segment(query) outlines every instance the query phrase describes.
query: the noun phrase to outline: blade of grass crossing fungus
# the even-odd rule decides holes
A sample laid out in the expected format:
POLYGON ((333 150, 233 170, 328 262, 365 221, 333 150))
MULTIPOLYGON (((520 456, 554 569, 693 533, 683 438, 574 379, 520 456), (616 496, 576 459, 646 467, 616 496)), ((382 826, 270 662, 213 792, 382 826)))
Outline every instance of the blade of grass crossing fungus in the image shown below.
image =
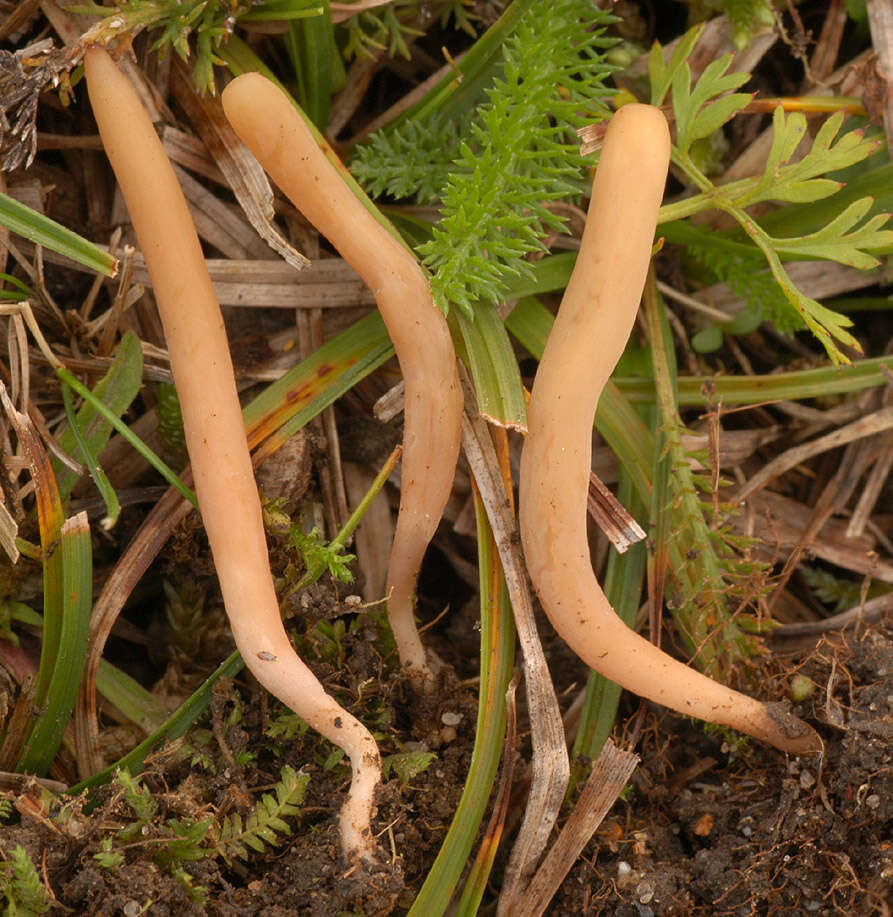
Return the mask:
MULTIPOLYGON (((474 321, 461 312, 454 313, 455 321, 465 347, 462 356, 472 372, 479 411, 487 419, 500 425, 523 430, 526 426, 526 404, 517 360, 504 325, 493 305, 489 303, 477 303, 474 321)), ((454 330, 453 337, 458 339, 454 330)))
MULTIPOLYGON (((594 762, 614 727, 622 687, 591 670, 587 680, 581 717, 572 752, 575 761, 582 756, 594 762)), ((605 593, 610 603, 627 626, 634 627, 636 615, 641 601, 647 554, 645 542, 638 542, 622 554, 613 550, 609 554, 605 584, 605 593)), ((618 499, 635 517, 642 518, 644 514, 644 505, 636 493, 630 476, 620 467, 618 499)), ((585 772, 575 774, 578 780, 585 778, 585 772)))

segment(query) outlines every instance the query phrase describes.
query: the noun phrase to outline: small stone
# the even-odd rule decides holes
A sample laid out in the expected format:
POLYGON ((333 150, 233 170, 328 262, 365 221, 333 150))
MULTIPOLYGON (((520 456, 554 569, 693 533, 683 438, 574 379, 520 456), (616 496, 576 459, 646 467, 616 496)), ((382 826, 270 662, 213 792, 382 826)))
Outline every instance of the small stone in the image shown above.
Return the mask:
POLYGON ((454 727, 459 725, 463 718, 463 714, 451 711, 446 711, 441 716, 441 722, 446 726, 450 726, 454 727))
POLYGON ((878 794, 872 794, 866 798, 865 802, 868 807, 873 810, 877 809, 880 806, 881 800, 878 794))
POLYGON ((807 770, 803 770, 800 775, 799 782, 801 789, 807 790, 814 786, 816 782, 815 777, 807 770))
POLYGON ((144 907, 134 900, 132 898, 125 903, 122 909, 125 917, 137 917, 144 913, 144 907))
POLYGON ((628 862, 624 861, 618 861, 617 872, 619 877, 623 877, 628 876, 632 872, 632 868, 628 862))
POLYGON ((649 904, 654 897, 654 888, 649 882, 644 881, 639 883, 636 889, 636 893, 638 900, 641 904, 649 904))

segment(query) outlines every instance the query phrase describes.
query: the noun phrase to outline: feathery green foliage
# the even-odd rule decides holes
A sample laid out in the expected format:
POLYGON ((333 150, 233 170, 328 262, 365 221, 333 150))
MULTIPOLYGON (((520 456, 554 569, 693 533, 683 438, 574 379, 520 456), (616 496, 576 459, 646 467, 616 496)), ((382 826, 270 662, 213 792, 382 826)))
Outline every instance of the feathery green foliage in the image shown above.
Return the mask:
POLYGON ((421 204, 429 204, 438 200, 449 179, 454 159, 458 156, 461 134, 468 125, 467 121, 462 126, 455 118, 444 119, 437 113, 422 121, 410 118, 392 129, 375 132, 367 143, 359 148, 351 166, 352 172, 374 198, 386 194, 398 199, 414 199, 421 204))
POLYGON ((849 608, 857 606, 862 602, 889 593, 892 587, 888 584, 877 581, 872 582, 867 592, 863 596, 864 582, 844 579, 819 566, 803 564, 798 568, 798 572, 818 600, 830 606, 835 614, 842 612, 849 608))
POLYGON ((48 913, 50 909, 49 898, 36 868, 24 847, 17 845, 8 853, 8 859, 0 867, 0 900, 6 903, 3 913, 11 917, 27 917, 48 913))
POLYGON ((229 862, 233 857, 248 858, 248 848, 261 853, 266 852, 266 845, 275 846, 281 842, 280 835, 288 835, 292 832, 283 817, 299 815, 309 778, 308 774, 298 772, 286 765, 281 772, 280 781, 274 788, 274 793, 263 795, 254 812, 244 820, 238 813, 225 817, 219 826, 215 826, 213 852, 220 855, 229 862))
POLYGON ((355 57, 372 57, 385 52, 391 58, 399 56, 405 59, 411 58, 407 40, 425 34, 413 27, 406 21, 409 17, 401 17, 398 10, 417 7, 417 0, 395 0, 376 9, 364 10, 350 17, 347 23, 348 36, 344 49, 344 56, 349 59, 355 57))
POLYGON ((446 311, 453 303, 471 316, 475 300, 498 301, 505 297, 510 277, 531 274, 524 256, 544 248, 541 238, 546 229, 561 230, 565 221, 549 209, 549 203, 582 194, 585 163, 579 154, 574 129, 604 113, 605 79, 612 69, 605 61, 601 51, 613 43, 602 34, 612 17, 579 0, 539 1, 530 5, 503 46, 502 74, 494 82, 468 124, 448 125, 435 116, 420 124, 409 122, 375 140, 358 152, 352 165, 359 180, 368 183, 373 192, 428 201, 439 196, 442 202, 442 220, 434 226, 432 239, 418 249, 434 275, 432 287, 436 302, 446 311))
POLYGON ((206 892, 184 868, 185 864, 219 856, 228 862, 236 858, 247 858, 249 849, 264 853, 267 845, 276 846, 291 830, 284 818, 298 816, 310 776, 285 765, 282 769, 279 782, 273 787, 272 793, 263 794, 254 811, 244 819, 238 814, 229 815, 220 820, 213 817, 194 819, 186 817, 168 819, 162 824, 155 820, 160 808, 149 789, 123 769, 116 772, 116 782, 121 789, 123 798, 135 816, 133 820, 113 834, 101 839, 101 849, 93 858, 104 868, 114 868, 123 862, 127 845, 149 837, 157 846, 154 861, 178 879, 194 900, 201 901, 206 892))
POLYGON ((327 544, 321 540, 319 530, 315 525, 309 533, 304 533, 296 526, 290 526, 289 537, 292 546, 300 552, 307 574, 315 580, 327 569, 332 577, 342 582, 350 583, 355 579, 348 566, 357 558, 352 554, 345 553, 341 544, 327 544))
POLYGON ((658 414, 657 444, 652 511, 657 547, 663 549, 666 568, 668 586, 667 603, 690 651, 698 655, 697 666, 712 675, 719 675, 728 659, 748 655, 752 648, 748 637, 741 632, 732 615, 733 604, 752 597, 761 569, 735 549, 739 547, 725 522, 731 507, 713 507, 722 510, 710 523, 707 516, 711 505, 701 496, 712 492, 713 484, 708 476, 695 474, 692 468, 692 458, 708 469, 712 461, 706 453, 697 456, 687 451, 681 438, 686 431, 678 409, 675 384, 676 370, 671 334, 664 307, 654 284, 649 280, 644 293, 645 313, 650 336, 658 414))
POLYGON ((840 183, 821 176, 868 158, 880 141, 866 138, 860 129, 840 135, 844 114, 831 115, 818 132, 809 151, 801 159, 791 161, 807 130, 805 115, 796 111, 786 116, 780 105, 773 114, 773 141, 763 174, 717 187, 699 170, 690 154, 691 144, 717 130, 746 105, 750 97, 744 93, 729 93, 747 80, 747 74, 729 74, 730 55, 709 64, 693 87, 687 58, 700 32, 695 28, 665 62, 661 47, 655 43, 649 59, 653 104, 662 104, 671 90, 678 137, 673 149, 673 159, 700 193, 662 209, 661 222, 685 217, 706 209, 717 209, 733 217, 762 255, 780 291, 804 324, 820 339, 835 364, 849 362, 837 344, 860 349, 858 341, 845 329, 853 323, 846 317, 827 308, 798 289, 783 266, 783 258, 793 257, 836 261, 866 270, 880 263, 870 252, 893 245, 893 231, 884 228, 889 222, 889 214, 867 215, 874 201, 866 196, 841 208, 823 229, 808 235, 786 238, 771 237, 745 209, 764 201, 804 203, 831 197, 842 187, 840 183))

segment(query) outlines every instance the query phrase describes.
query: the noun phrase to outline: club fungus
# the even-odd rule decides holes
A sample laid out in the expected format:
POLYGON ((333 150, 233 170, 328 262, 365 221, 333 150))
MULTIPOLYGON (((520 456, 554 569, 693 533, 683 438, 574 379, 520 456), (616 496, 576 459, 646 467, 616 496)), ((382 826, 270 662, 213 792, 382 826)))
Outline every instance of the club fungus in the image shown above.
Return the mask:
POLYGON ((399 512, 390 556, 387 583, 388 614, 402 664, 417 687, 433 687, 432 670, 415 625, 413 609, 416 582, 422 558, 440 520, 452 486, 460 442, 462 401, 454 350, 444 316, 434 305, 426 274, 410 252, 369 213, 343 180, 285 93, 261 75, 252 73, 239 76, 224 89, 221 102, 232 127, 289 199, 335 247, 371 289, 396 351, 405 383, 404 445, 399 512))
POLYGON ((596 174, 580 252, 536 375, 528 412, 528 432, 523 449, 520 480, 520 523, 523 548, 530 575, 543 606, 556 630, 587 664, 626 689, 685 714, 732 727, 792 754, 819 753, 823 747, 820 738, 810 727, 777 705, 765 704, 730 689, 679 662, 627 627, 613 611, 593 574, 586 530, 587 494, 591 461, 591 430, 599 396, 629 337, 643 289, 669 162, 670 142, 666 120, 657 108, 632 103, 619 109, 608 128, 596 174))
POLYGON ((119 183, 151 277, 169 351, 172 370, 181 403, 186 440, 202 517, 208 536, 234 638, 248 668, 261 684, 314 728, 346 752, 352 764, 352 784, 340 816, 342 847, 349 858, 374 859, 374 843, 370 828, 374 791, 380 779, 380 758, 375 739, 363 725, 326 694, 321 684, 296 654, 283 627, 269 563, 258 493, 246 440, 224 324, 183 193, 151 123, 131 85, 105 51, 95 46, 86 52, 85 63, 89 96, 105 149, 119 183))

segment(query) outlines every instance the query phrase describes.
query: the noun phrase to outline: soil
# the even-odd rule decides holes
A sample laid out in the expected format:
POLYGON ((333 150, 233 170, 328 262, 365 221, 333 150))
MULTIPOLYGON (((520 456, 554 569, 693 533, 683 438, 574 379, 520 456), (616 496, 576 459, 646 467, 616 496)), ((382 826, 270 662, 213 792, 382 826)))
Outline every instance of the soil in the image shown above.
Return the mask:
MULTIPOLYGON (((828 750, 823 763, 788 758, 757 745, 707 733, 701 725, 652 708, 638 751, 642 758, 625 800, 617 802, 546 911, 553 915, 767 915, 887 914, 893 897, 893 631, 880 628, 820 643, 802 664, 787 659, 784 671, 796 669, 815 684, 815 692, 796 711, 821 729, 828 750)), ((160 810, 134 841, 115 845, 125 858, 112 869, 98 862, 103 837, 133 822, 134 814, 116 783, 97 790, 89 814, 82 800, 50 819, 34 783, 15 799, 21 822, 3 828, 0 845, 6 852, 21 844, 41 867, 59 905, 74 913, 106 915, 166 914, 257 915, 268 917, 405 913, 432 864, 462 790, 474 734, 475 694, 452 681, 425 710, 409 709, 411 695, 392 683, 388 716, 395 725, 412 723, 415 734, 437 745, 440 717, 445 710, 462 714, 457 734, 438 748, 436 761, 406 782, 392 776, 380 791, 376 824, 383 856, 380 868, 345 868, 339 857, 335 815, 344 797, 346 769, 329 767, 321 742, 309 733, 297 741, 263 739, 263 728, 270 715, 258 694, 221 696, 222 712, 238 706, 241 720, 224 731, 222 745, 207 744, 205 767, 192 767, 182 748, 168 747, 152 758, 142 779, 160 810), (294 833, 246 858, 207 857, 184 865, 193 886, 205 888, 199 905, 155 853, 170 838, 169 821, 249 811, 260 790, 270 789, 285 762, 311 776, 294 833), (252 746, 264 749, 257 761, 234 767, 224 759, 252 746)), ((782 682, 781 666, 775 680, 766 676, 772 692, 782 682)))

